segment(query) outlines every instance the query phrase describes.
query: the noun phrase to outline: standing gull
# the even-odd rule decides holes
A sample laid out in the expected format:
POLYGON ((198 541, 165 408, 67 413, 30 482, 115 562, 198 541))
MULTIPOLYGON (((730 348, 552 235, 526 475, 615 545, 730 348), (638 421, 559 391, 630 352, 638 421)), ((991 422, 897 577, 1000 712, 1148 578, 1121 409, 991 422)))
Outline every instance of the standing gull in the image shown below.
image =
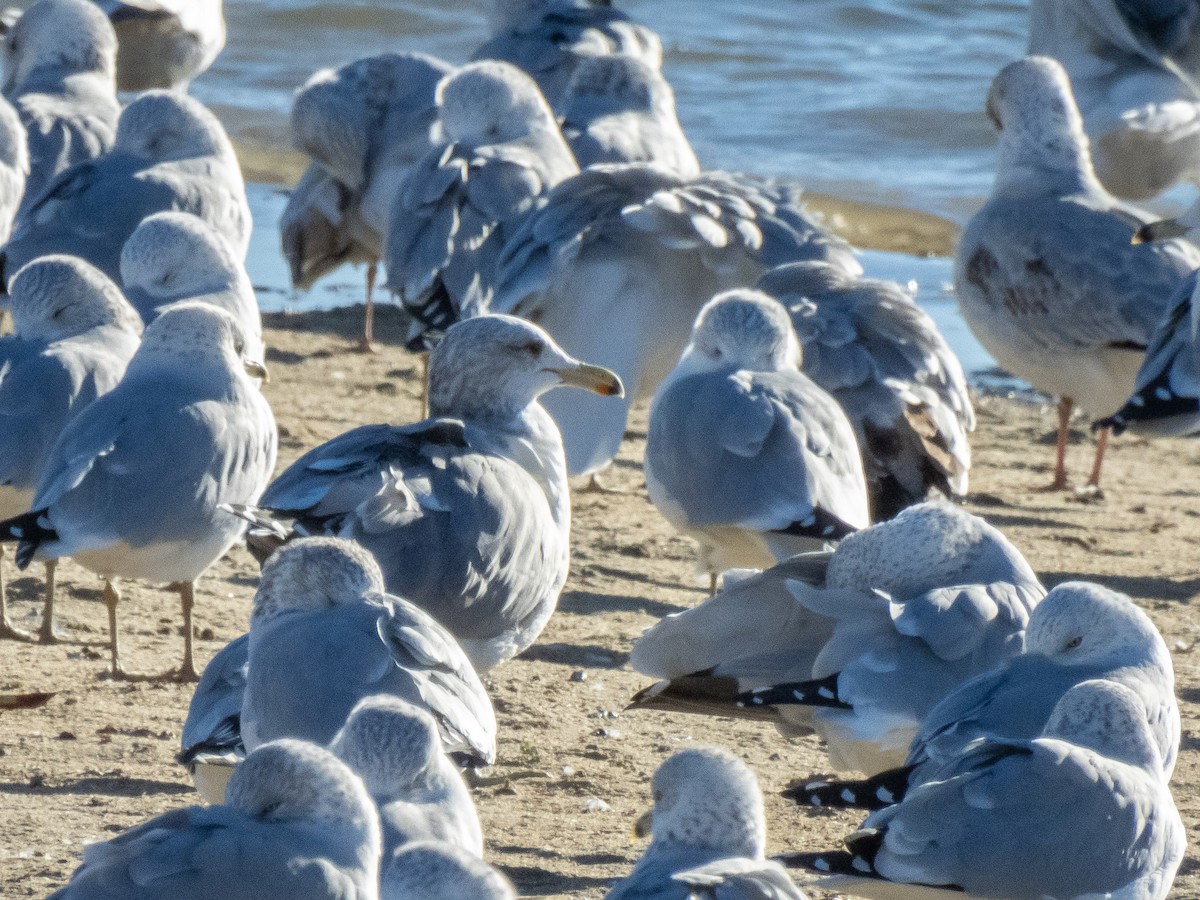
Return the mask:
POLYGON ((632 402, 647 399, 679 359, 701 306, 721 291, 751 286, 771 267, 804 259, 825 259, 856 274, 862 272, 848 244, 823 229, 804 207, 794 186, 747 176, 712 171, 690 180, 654 165, 632 164, 589 168, 553 189, 541 209, 528 215, 503 251, 493 309, 539 322, 571 354, 598 362, 618 373, 629 390, 625 403, 599 404, 588 398, 548 398, 547 406, 562 431, 569 471, 574 475, 593 475, 616 457, 632 402))
POLYGON ((132 900, 136 898, 222 898, 232 900, 378 900, 379 824, 375 809, 360 780, 327 750, 301 741, 281 740, 262 747, 245 761, 231 779, 225 806, 178 808, 146 822, 109 841, 84 847, 84 860, 66 886, 51 896, 57 900, 132 900))
POLYGON ((85 259, 115 280, 119 278, 122 247, 143 220, 156 213, 171 210, 196 214, 229 240, 238 255, 244 258, 249 242, 251 219, 244 185, 234 150, 218 119, 199 102, 180 94, 155 90, 139 97, 122 112, 113 149, 95 160, 71 167, 55 179, 21 218, 3 253, 3 273, 7 278, 28 260, 50 253, 68 253, 85 259))
POLYGON ((717 296, 703 308, 677 367, 661 384, 651 403, 644 467, 649 498, 670 523, 699 542, 701 570, 709 574, 714 589, 719 572, 732 567, 766 567, 804 550, 816 550, 870 524, 862 464, 851 425, 838 403, 799 371, 800 347, 786 310, 778 302, 754 290, 733 290, 717 296))
POLYGON ((858 278, 831 264, 813 261, 783 265, 760 280, 758 288, 787 306, 803 349, 802 371, 840 402, 855 430, 871 495, 873 515, 878 519, 890 518, 905 507, 924 500, 932 489, 952 498, 966 495, 971 456, 968 435, 975 428, 975 417, 962 367, 930 316, 916 304, 910 294, 893 282, 858 278))
POLYGON ((631 20, 607 0, 492 0, 490 23, 492 37, 474 52, 473 60, 502 60, 521 68, 533 78, 553 108, 561 112, 561 100, 573 74, 581 64, 598 55, 619 54, 631 56, 656 69, 661 68, 663 55, 662 41, 652 30, 631 20))
POLYGON ((261 554, 297 534, 333 534, 358 540, 378 558, 389 590, 428 611, 456 637, 477 670, 484 671, 524 650, 535 640, 554 611, 569 565, 570 502, 561 437, 538 397, 557 386, 570 385, 608 396, 622 396, 622 384, 612 372, 572 359, 539 327, 510 316, 485 316, 454 324, 430 356, 429 399, 431 418, 408 426, 370 425, 357 428, 303 455, 264 492, 260 509, 245 512, 256 523, 247 540, 261 554))
POLYGON ((886 771, 862 782, 810 783, 789 791, 798 802, 876 808, 903 798, 910 788, 936 778, 942 766, 966 751, 971 742, 985 736, 1030 740, 1041 732, 1062 695, 1085 680, 1100 679, 1116 682, 1136 692, 1145 711, 1145 718, 1161 754, 1164 778, 1169 778, 1175 764, 1181 726, 1170 653, 1156 627, 1131 599, 1094 584, 1070 581, 1053 589, 1030 615, 1025 652, 961 685, 931 710, 915 736, 903 768, 886 771))
POLYGON ((254 502, 274 468, 277 440, 274 417, 251 376, 266 377, 262 363, 244 356, 246 337, 231 314, 200 302, 185 302, 166 311, 148 327, 121 383, 68 422, 43 467, 30 512, 0 524, 0 540, 18 540, 17 560, 22 569, 35 559, 50 560, 68 556, 104 578, 113 677, 128 677, 121 666, 117 631, 118 578, 131 578, 169 584, 181 596, 184 628, 184 653, 180 668, 167 676, 194 680, 192 607, 196 580, 242 536, 243 524, 219 508, 222 504, 254 502))
MULTIPOLYGON (((142 327, 136 313, 109 279, 83 261, 61 255, 38 259, 16 274, 10 299, 15 334, 0 339, 0 519, 8 519, 30 510, 41 471, 65 425, 96 399, 116 387, 139 343, 142 327)), ((46 599, 39 639, 44 643, 54 643, 53 614, 55 560, 46 560, 46 599)), ((0 638, 24 638, 7 620, 3 575, 0 570, 0 638)), ((4 554, 0 544, 0 566, 4 554)))
POLYGON ((834 875, 813 886, 861 897, 1061 898, 1114 897, 1161 900, 1167 896, 1186 847, 1186 830, 1161 771, 1163 761, 1136 693, 1108 681, 1087 681, 1071 689, 1059 700, 1040 735, 1022 740, 988 736, 970 745, 939 772, 937 778, 909 792, 902 801, 872 814, 846 841, 848 852, 798 857, 812 872, 834 875), (912 885, 906 893, 896 885, 912 885))
POLYGON ((932 708, 963 682, 1022 652, 1028 615, 1045 593, 1022 555, 994 527, 948 503, 932 502, 910 507, 891 520, 845 538, 835 551, 799 556, 733 584, 700 606, 660 621, 635 644, 631 662, 636 670, 665 680, 638 693, 631 706, 768 720, 789 737, 816 732, 825 740, 833 768, 874 773, 902 764, 912 739, 932 708))
POLYGON ((406 308, 429 331, 440 332, 457 320, 489 311, 498 259, 517 222, 540 201, 546 192, 580 170, 552 113, 536 84, 526 74, 506 63, 486 61, 470 64, 444 78, 437 88, 438 128, 446 146, 432 149, 410 173, 394 199, 390 215, 385 254, 389 286, 406 308))
POLYGON ((383 578, 371 554, 351 541, 338 538, 308 538, 284 547, 264 565, 262 583, 256 595, 250 631, 247 678, 239 721, 246 750, 279 737, 298 737, 324 745, 332 741, 360 700, 371 695, 392 694, 428 709, 437 720, 445 749, 474 765, 491 764, 496 753, 496 723, 490 700, 472 666, 452 637, 424 612, 404 600, 383 594, 383 578))
POLYGON ((98 7, 87 0, 38 0, 3 36, 4 67, 3 94, 14 105, 27 132, 30 170, 20 210, 24 215, 54 179, 69 167, 93 159, 108 151, 114 143, 120 111, 114 80, 117 43, 113 28, 98 7))
POLYGON ((504 875, 477 857, 455 846, 436 842, 422 841, 406 844, 384 859, 381 866, 381 900, 464 900, 516 900, 516 891, 504 875))
MULTIPOLYGON (((750 864, 790 884, 779 865, 764 860, 766 828, 762 797, 755 774, 731 752, 717 747, 697 747, 679 751, 666 760, 654 774, 651 785, 655 806, 637 821, 634 832, 639 836, 651 835, 651 843, 629 876, 614 884, 606 900, 631 900, 652 897, 661 900, 687 900, 692 894, 691 886, 675 876, 721 860, 730 871, 750 864)), ((804 898, 795 892, 779 894, 779 898, 804 898)))
POLYGON ((221 0, 96 0, 113 23, 118 40, 116 75, 119 90, 135 92, 156 89, 177 89, 186 91, 191 81, 210 67, 225 45, 226 29, 221 0))
POLYGON ((568 85, 561 105, 563 134, 581 168, 603 163, 645 162, 658 164, 687 178, 700 175, 700 166, 676 115, 674 93, 661 72, 634 57, 625 55, 594 56, 580 64, 568 85))
POLYGON ((307 291, 319 278, 344 263, 365 262, 368 267, 363 349, 370 349, 373 333, 373 291, 393 199, 407 174, 431 149, 431 128, 437 117, 435 93, 438 82, 452 70, 449 64, 428 55, 388 53, 361 59, 334 70, 317 71, 296 95, 289 122, 293 143, 314 160, 291 195, 280 221, 282 248, 290 267, 293 288, 307 291))
MULTIPOLYGON (((980 342, 1004 368, 1031 383, 1034 388, 1059 397, 1058 443, 1052 491, 1068 487, 1065 457, 1070 413, 1076 402, 1095 417, 1112 414, 1134 390, 1136 375, 1157 324, 1166 315, 1173 295, 1200 262, 1200 250, 1179 240, 1133 246, 1130 239, 1150 217, 1110 196, 1093 174, 1087 140, 1063 68, 1051 59, 1033 57, 1010 64, 994 79, 986 109, 1001 132, 997 176, 991 197, 965 228, 955 256, 955 285, 962 314, 980 342)), ((1088 486, 1098 489, 1108 429, 1101 430, 1088 486)))
POLYGON ((370 696, 359 702, 331 743, 329 748, 361 778, 380 812, 384 858, 401 846, 418 840, 435 840, 483 857, 483 838, 478 815, 464 779, 445 752, 435 718, 426 710, 392 695, 370 696))

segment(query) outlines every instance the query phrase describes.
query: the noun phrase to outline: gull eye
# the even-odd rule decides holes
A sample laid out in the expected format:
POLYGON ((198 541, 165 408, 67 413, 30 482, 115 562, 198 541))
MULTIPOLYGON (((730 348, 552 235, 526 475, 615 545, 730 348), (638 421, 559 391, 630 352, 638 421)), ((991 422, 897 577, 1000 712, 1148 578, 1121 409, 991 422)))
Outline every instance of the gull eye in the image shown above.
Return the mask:
POLYGON ((1064 649, 1069 650, 1074 649, 1080 646, 1083 640, 1082 636, 1077 636, 1072 638, 1065 644, 1064 649))
POLYGON ((540 341, 534 340, 523 345, 522 350, 527 353, 528 353, 535 359, 539 358, 543 352, 545 348, 544 344, 540 341))

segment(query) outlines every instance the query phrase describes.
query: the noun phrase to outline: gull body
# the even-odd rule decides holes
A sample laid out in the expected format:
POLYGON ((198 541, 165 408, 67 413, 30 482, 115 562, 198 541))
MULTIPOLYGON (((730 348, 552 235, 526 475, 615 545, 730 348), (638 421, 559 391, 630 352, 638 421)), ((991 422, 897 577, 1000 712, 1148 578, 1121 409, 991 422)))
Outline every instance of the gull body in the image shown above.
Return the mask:
POLYGON ((224 801, 226 787, 234 769, 245 758, 246 750, 241 736, 240 717, 247 679, 247 666, 249 651, 249 635, 245 634, 226 645, 209 662, 204 670, 191 700, 181 735, 181 748, 176 760, 188 770, 201 797, 210 805, 221 805, 224 801))
POLYGON ((153 89, 187 89, 191 81, 209 68, 223 49, 226 39, 226 26, 223 14, 223 0, 96 0, 114 25, 118 41, 116 76, 120 91, 138 92, 153 89))
POLYGON ((476 900, 516 900, 516 891, 504 875, 475 856, 455 846, 432 841, 418 841, 404 845, 383 860, 381 875, 381 900, 460 900, 466 896, 476 900))

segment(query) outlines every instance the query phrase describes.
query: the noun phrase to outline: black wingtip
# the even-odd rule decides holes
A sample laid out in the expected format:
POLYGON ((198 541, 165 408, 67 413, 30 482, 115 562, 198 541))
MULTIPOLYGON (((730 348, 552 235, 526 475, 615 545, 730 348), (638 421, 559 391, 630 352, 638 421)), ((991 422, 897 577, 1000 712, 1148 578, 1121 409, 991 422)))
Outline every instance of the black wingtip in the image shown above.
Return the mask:
POLYGON ((1127 429, 1127 423, 1123 415, 1118 413, 1108 417, 1093 421, 1090 427, 1091 431, 1094 433, 1106 428, 1110 429, 1114 436, 1120 436, 1127 429))
POLYGON ((879 810, 902 800, 908 788, 912 767, 905 767, 885 771, 867 779, 857 780, 813 780, 793 785, 782 791, 781 795, 799 805, 823 808, 850 808, 868 810, 879 810))
POLYGON ((838 693, 838 680, 840 673, 835 673, 821 679, 784 683, 742 692, 735 697, 736 706, 749 708, 771 706, 802 705, 852 710, 852 705, 842 700, 838 693))
POLYGON ((817 508, 805 519, 796 521, 782 528, 772 529, 774 533, 832 541, 837 541, 859 530, 828 511, 817 508))
POLYGON ((0 543, 16 541, 18 545, 15 557, 16 564, 20 570, 25 570, 32 561, 38 548, 47 541, 56 540, 58 536, 45 517, 45 510, 33 510, 0 523, 0 543))

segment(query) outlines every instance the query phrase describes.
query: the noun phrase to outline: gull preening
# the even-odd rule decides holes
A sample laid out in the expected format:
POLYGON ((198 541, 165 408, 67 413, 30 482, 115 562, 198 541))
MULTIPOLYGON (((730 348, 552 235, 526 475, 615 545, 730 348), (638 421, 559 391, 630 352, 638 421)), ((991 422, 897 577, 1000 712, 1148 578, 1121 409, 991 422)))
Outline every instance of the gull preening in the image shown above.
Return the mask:
POLYGON ((338 538, 308 538, 283 547, 264 565, 262 582, 255 596, 248 648, 247 677, 240 718, 241 735, 247 751, 279 737, 297 737, 323 745, 332 741, 360 700, 377 694, 391 694, 428 709, 437 720, 445 749, 474 765, 491 764, 496 754, 496 721, 489 697, 465 654, 447 631, 423 611, 407 601, 383 593, 383 576, 371 554, 353 542, 338 538))
MULTIPOLYGON (((987 110, 1001 132, 997 176, 991 197, 966 227, 955 256, 955 286, 961 312, 977 338, 1003 368, 1059 399, 1059 431, 1053 490, 1068 487, 1065 453, 1070 412, 1076 403, 1096 418, 1114 413, 1134 390, 1136 376, 1156 327, 1183 282, 1200 264, 1200 250, 1180 240, 1133 245, 1134 233, 1151 218, 1145 213, 1115 200, 1093 174, 1087 139, 1063 67, 1049 58, 1033 57, 1007 65, 997 76, 988 95, 987 110)), ((1098 489, 1108 430, 1101 432, 1087 486, 1098 489)))
POLYGON ((703 307, 678 365, 660 385, 651 402, 644 468, 649 498, 671 524, 698 542, 701 572, 709 574, 714 590, 718 573, 728 568, 764 568, 800 552, 821 548, 871 524, 863 468, 852 427, 840 405, 800 371, 800 346, 785 307, 763 293, 742 289, 720 294, 703 307))
POLYGON ((483 672, 531 646, 553 613, 568 570, 570 502, 561 436, 538 398, 563 384, 613 397, 622 396, 622 382, 611 372, 570 357, 539 327, 511 316, 484 316, 454 324, 429 357, 429 419, 408 426, 370 425, 359 427, 301 456, 264 492, 259 509, 244 512, 255 524, 247 540, 262 554, 294 535, 327 534, 356 539, 379 560, 388 590, 429 612, 455 636, 476 668, 483 672))
POLYGON ((240 258, 245 256, 250 238, 251 217, 240 169, 233 147, 218 119, 199 102, 182 94, 154 90, 142 95, 121 112, 115 144, 107 154, 65 170, 47 186, 33 205, 21 213, 17 227, 3 250, 3 275, 7 279, 29 260, 51 253, 71 253, 88 261, 115 280, 119 278, 122 246, 147 216, 166 211, 189 212, 197 215, 228 240, 240 258))
POLYGON ((85 847, 83 862, 66 886, 51 896, 59 900, 114 900, 144 896, 252 898, 259 900, 378 900, 380 829, 376 810, 361 781, 329 751, 303 741, 281 740, 263 746, 248 757, 231 778, 224 806, 178 808, 137 826, 110 841, 85 847))
POLYGON ((893 282, 856 277, 829 263, 811 261, 784 265, 764 275, 757 287, 786 305, 802 347, 801 370, 837 400, 853 424, 870 492, 873 517, 886 520, 909 505, 925 500, 932 489, 947 497, 962 497, 967 491, 971 457, 968 434, 975 428, 975 417, 963 368, 932 319, 903 288, 893 282))
MULTIPOLYGON (((98 397, 112 390, 119 382, 140 342, 142 324, 119 290, 107 277, 80 259, 52 255, 35 261, 16 274, 9 299, 15 334, 0 339, 0 520, 9 519, 31 509, 41 471, 65 426, 98 397)), ((54 643, 54 560, 47 560, 46 598, 39 638, 43 643, 54 643)), ((3 574, 0 569, 0 638, 26 638, 8 621, 3 574)), ((3 563, 3 550, 0 544, 0 567, 3 563)))
POLYGON ((116 75, 118 88, 122 91, 138 92, 153 89, 176 89, 186 91, 191 81, 210 67, 225 45, 226 26, 223 14, 223 0, 97 0, 112 23, 118 40, 116 75))
POLYGON ((275 420, 252 375, 261 379, 267 373, 261 362, 245 357, 246 336, 232 315, 203 302, 177 303, 149 325, 119 384, 68 422, 44 464, 30 511, 0 524, 0 540, 18 540, 18 565, 67 557, 103 577, 110 636, 111 673, 115 677, 128 677, 120 658, 117 623, 120 578, 168 584, 181 595, 185 648, 180 666, 168 676, 192 680, 197 676, 192 655, 195 581, 241 537, 245 525, 219 506, 256 501, 274 468, 277 440, 275 420))
POLYGON ((667 617, 646 632, 634 646, 631 662, 635 670, 664 680, 638 693, 631 706, 768 720, 789 737, 816 731, 825 741, 833 768, 875 773, 903 763, 911 741, 932 708, 959 685, 1021 652, 1027 623, 1044 592, 1028 563, 1002 534, 982 520, 942 501, 910 507, 894 518, 848 537, 832 552, 801 555, 754 576, 738 580, 698 607, 667 617))

